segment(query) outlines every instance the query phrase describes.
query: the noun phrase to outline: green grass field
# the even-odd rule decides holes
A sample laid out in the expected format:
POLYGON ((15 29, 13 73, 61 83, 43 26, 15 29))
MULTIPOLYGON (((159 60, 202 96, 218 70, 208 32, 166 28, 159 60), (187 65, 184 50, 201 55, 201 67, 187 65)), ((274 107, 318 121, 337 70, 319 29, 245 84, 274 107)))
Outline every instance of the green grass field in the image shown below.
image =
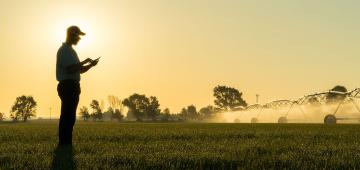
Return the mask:
POLYGON ((343 124, 330 126, 319 124, 222 124, 162 123, 109 123, 103 122, 95 123, 77 122, 74 131, 74 148, 56 149, 57 141, 57 122, 34 123, 19 123, 15 124, 7 123, 0 124, 0 169, 48 169, 58 167, 66 169, 72 168, 83 169, 175 169, 295 169, 360 169, 360 125, 353 125, 343 124))

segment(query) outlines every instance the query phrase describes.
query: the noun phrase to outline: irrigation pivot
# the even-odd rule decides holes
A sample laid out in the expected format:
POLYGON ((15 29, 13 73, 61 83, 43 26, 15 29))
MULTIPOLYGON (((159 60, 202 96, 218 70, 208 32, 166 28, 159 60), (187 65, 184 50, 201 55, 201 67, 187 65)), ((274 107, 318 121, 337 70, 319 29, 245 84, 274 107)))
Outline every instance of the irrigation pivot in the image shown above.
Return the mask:
POLYGON ((360 88, 357 88, 349 92, 330 91, 306 95, 296 100, 274 100, 262 105, 257 103, 257 104, 250 105, 243 110, 255 116, 251 116, 251 123, 256 123, 261 122, 265 111, 267 112, 280 114, 280 115, 277 121, 279 123, 302 122, 307 122, 316 114, 320 115, 325 114, 322 121, 326 124, 335 124, 339 121, 348 120, 356 120, 360 123, 360 108, 357 102, 360 98, 360 88), (288 117, 296 111, 299 112, 301 116, 296 119, 288 117), (352 110, 351 113, 342 114, 345 112, 339 111, 343 108, 346 110, 352 110))

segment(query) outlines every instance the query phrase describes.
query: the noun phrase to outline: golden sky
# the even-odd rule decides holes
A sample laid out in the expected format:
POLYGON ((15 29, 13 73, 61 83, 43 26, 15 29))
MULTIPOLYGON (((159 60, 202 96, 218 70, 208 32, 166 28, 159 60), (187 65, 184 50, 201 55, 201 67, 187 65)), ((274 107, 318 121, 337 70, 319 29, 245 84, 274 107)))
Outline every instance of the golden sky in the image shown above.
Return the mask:
POLYGON ((71 25, 78 25, 86 34, 75 48, 81 60, 89 57, 93 58, 102 57, 97 67, 82 75, 82 91, 79 106, 88 105, 92 99, 105 100, 110 93, 124 99, 134 93, 158 96, 162 110, 168 106, 172 112, 179 112, 182 107, 193 104, 199 108, 213 103, 212 90, 218 84, 232 86, 243 92, 245 100, 249 103, 255 103, 255 94, 260 94, 260 102, 281 98, 292 99, 310 93, 327 90, 338 84, 345 85, 349 90, 359 86, 360 80, 359 71, 360 55, 360 1, 350 0, 310 0, 292 1, 278 0, 274 1, 264 0, 144 0, 84 1, 12 0, 2 0, 0 6, 0 112, 8 113, 16 97, 23 94, 33 95, 38 102, 38 116, 47 117, 49 113, 49 107, 53 108, 53 116, 58 118, 60 102, 56 90, 57 83, 55 75, 56 52, 64 40, 66 28, 71 25))

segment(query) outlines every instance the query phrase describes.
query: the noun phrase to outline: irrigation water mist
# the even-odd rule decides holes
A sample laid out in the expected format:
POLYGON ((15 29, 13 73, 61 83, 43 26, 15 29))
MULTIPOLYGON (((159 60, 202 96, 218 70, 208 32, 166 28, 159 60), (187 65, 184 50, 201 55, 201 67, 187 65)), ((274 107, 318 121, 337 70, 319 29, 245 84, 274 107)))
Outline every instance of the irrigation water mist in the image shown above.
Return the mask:
POLYGON ((340 103, 338 102, 330 104, 306 105, 298 105, 296 104, 284 107, 278 108, 261 108, 245 110, 237 111, 233 111, 218 113, 214 118, 208 121, 214 122, 229 123, 256 123, 251 121, 256 119, 257 123, 278 123, 280 117, 286 117, 288 123, 324 123, 324 119, 326 115, 333 114, 338 118, 344 119, 346 120, 339 120, 338 123, 360 123, 360 111, 355 107, 360 106, 359 100, 352 102, 344 102, 339 106, 340 103), (337 107, 339 109, 336 111, 337 107))

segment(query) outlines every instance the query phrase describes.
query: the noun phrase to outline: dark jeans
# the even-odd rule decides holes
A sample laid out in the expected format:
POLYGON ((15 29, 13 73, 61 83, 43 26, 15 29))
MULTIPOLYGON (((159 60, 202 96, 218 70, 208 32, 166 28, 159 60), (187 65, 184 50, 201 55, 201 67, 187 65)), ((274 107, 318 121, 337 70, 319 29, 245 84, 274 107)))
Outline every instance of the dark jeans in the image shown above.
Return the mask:
POLYGON ((72 144, 72 133, 76 118, 76 112, 79 100, 79 96, 81 92, 80 87, 80 85, 78 81, 70 80, 66 80, 59 82, 57 89, 59 97, 60 97, 61 101, 61 112, 59 126, 59 133, 58 131, 59 139, 59 145, 63 145, 72 144))

